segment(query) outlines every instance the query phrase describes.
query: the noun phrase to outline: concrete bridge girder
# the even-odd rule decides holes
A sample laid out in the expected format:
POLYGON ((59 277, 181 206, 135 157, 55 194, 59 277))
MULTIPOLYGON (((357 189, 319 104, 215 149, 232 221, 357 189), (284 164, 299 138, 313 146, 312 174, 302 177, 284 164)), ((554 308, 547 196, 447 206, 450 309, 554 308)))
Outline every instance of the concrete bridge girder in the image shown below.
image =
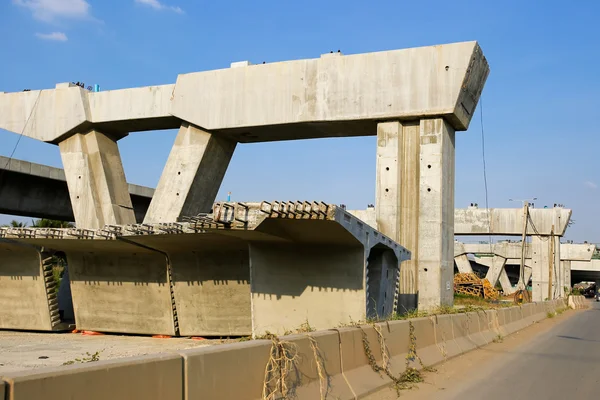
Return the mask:
MULTIPOLYGON (((398 284, 400 264, 410 258, 410 253, 386 236, 374 230, 341 209, 321 203, 218 203, 213 214, 201 216, 189 223, 118 226, 96 230, 74 229, 0 229, 0 236, 12 246, 23 245, 57 249, 65 253, 68 260, 75 319, 79 329, 109 332, 178 335, 238 335, 261 334, 267 331, 279 333, 296 328, 306 322, 319 329, 372 317, 381 317, 398 310, 398 284)), ((13 265, 0 258, 0 275, 13 265)), ((14 324, 8 327, 25 329, 14 324)))

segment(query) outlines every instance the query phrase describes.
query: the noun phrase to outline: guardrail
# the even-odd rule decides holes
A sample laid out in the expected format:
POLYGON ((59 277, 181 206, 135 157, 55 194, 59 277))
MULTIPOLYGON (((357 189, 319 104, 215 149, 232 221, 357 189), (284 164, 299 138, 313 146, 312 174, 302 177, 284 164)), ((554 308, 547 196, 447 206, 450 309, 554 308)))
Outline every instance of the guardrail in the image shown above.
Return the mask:
MULTIPOLYGON (((0 400, 19 400, 41 398, 48 400, 61 400, 67 398, 92 400, 109 398, 113 400, 128 399, 224 399, 263 399, 264 389, 287 390, 298 399, 351 399, 371 393, 392 383, 390 377, 382 371, 376 372, 373 367, 387 369, 391 376, 398 376, 408 367, 420 368, 430 366, 489 343, 501 336, 511 334, 547 317, 548 313, 567 306, 564 298, 540 303, 533 303, 503 309, 444 315, 381 323, 292 335, 266 340, 258 340, 179 351, 178 353, 119 359, 8 374, 0 378, 0 400), (265 379, 268 370, 271 374, 265 379)), ((580 302, 579 296, 571 296, 568 301, 569 305, 580 302)))

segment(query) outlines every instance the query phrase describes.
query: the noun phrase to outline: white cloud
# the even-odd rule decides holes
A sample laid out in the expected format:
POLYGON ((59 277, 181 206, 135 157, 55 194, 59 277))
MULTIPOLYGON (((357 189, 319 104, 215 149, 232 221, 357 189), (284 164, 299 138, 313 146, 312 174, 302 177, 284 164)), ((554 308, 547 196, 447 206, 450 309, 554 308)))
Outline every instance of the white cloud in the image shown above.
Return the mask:
POLYGON ((89 3, 84 0, 13 0, 13 4, 27 8, 32 12, 34 18, 44 21, 49 22, 62 18, 81 19, 89 17, 90 9, 89 3))
POLYGON ((585 181, 584 184, 586 186, 589 188, 593 189, 597 189, 598 187, 599 186, 595 183, 590 181, 585 181))
POLYGON ((158 0, 133 0, 137 3, 146 5, 157 10, 170 10, 179 13, 183 13, 183 11, 180 7, 172 6, 167 6, 163 4, 158 0))
POLYGON ((45 34, 40 33, 36 33, 36 36, 41 39, 46 40, 55 41, 59 41, 63 42, 68 40, 68 39, 65 33, 61 32, 54 32, 45 34))

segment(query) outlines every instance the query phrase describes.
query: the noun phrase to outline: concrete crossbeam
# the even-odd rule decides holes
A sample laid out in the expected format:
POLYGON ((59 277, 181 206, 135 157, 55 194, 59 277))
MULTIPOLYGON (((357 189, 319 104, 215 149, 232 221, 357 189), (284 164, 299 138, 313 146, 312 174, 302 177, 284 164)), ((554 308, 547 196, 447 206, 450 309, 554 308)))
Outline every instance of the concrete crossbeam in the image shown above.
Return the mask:
POLYGON ((60 84, 54 89, 12 93, 0 93, 0 128, 47 142, 57 143, 74 133, 93 128, 119 135, 138 130, 177 128, 185 121, 213 132, 222 132, 235 141, 248 142, 326 137, 374 135, 377 121, 443 117, 457 130, 467 130, 489 71, 487 62, 477 42, 464 42, 443 45, 342 56, 269 63, 178 75, 176 84, 97 92, 91 92, 71 84, 60 84))
POLYGON ((79 329, 128 333, 180 335, 234 335, 261 334, 267 331, 281 333, 299 326, 307 321, 314 327, 325 328, 370 317, 384 316, 397 311, 399 263, 409 259, 410 253, 386 236, 372 229, 340 208, 322 203, 265 203, 216 203, 212 214, 202 214, 188 222, 175 224, 147 224, 91 230, 80 229, 30 230, 0 228, 0 235, 4 240, 60 250, 67 255, 76 322, 79 329))
MULTIPOLYGON (((455 235, 486 235, 521 236, 525 225, 523 209, 519 208, 511 209, 504 209, 492 208, 488 210, 475 207, 470 207, 466 209, 455 209, 455 235)), ((531 219, 527 226, 527 235, 540 235, 547 236, 552 235, 563 236, 570 220, 572 210, 558 207, 548 209, 542 209, 530 208, 529 211, 531 219)))
POLYGON ((135 223, 135 217, 117 144, 114 140, 97 131, 90 131, 85 134, 76 134, 60 143, 60 152, 64 167, 76 224, 80 227, 92 229, 97 229, 109 224, 130 224, 135 223))

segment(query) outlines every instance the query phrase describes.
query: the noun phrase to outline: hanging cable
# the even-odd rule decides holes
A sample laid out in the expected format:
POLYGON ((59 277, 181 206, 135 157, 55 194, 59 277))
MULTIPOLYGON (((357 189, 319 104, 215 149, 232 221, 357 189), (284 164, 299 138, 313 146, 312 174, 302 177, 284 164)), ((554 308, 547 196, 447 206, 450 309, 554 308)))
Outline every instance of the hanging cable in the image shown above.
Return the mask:
POLYGON ((4 173, 8 169, 21 140, 32 116, 37 107, 41 94, 43 90, 39 90, 38 94, 31 110, 20 133, 17 141, 15 144, 4 168, 0 173, 0 193, 1 193, 3 186, 2 178, 4 173))

